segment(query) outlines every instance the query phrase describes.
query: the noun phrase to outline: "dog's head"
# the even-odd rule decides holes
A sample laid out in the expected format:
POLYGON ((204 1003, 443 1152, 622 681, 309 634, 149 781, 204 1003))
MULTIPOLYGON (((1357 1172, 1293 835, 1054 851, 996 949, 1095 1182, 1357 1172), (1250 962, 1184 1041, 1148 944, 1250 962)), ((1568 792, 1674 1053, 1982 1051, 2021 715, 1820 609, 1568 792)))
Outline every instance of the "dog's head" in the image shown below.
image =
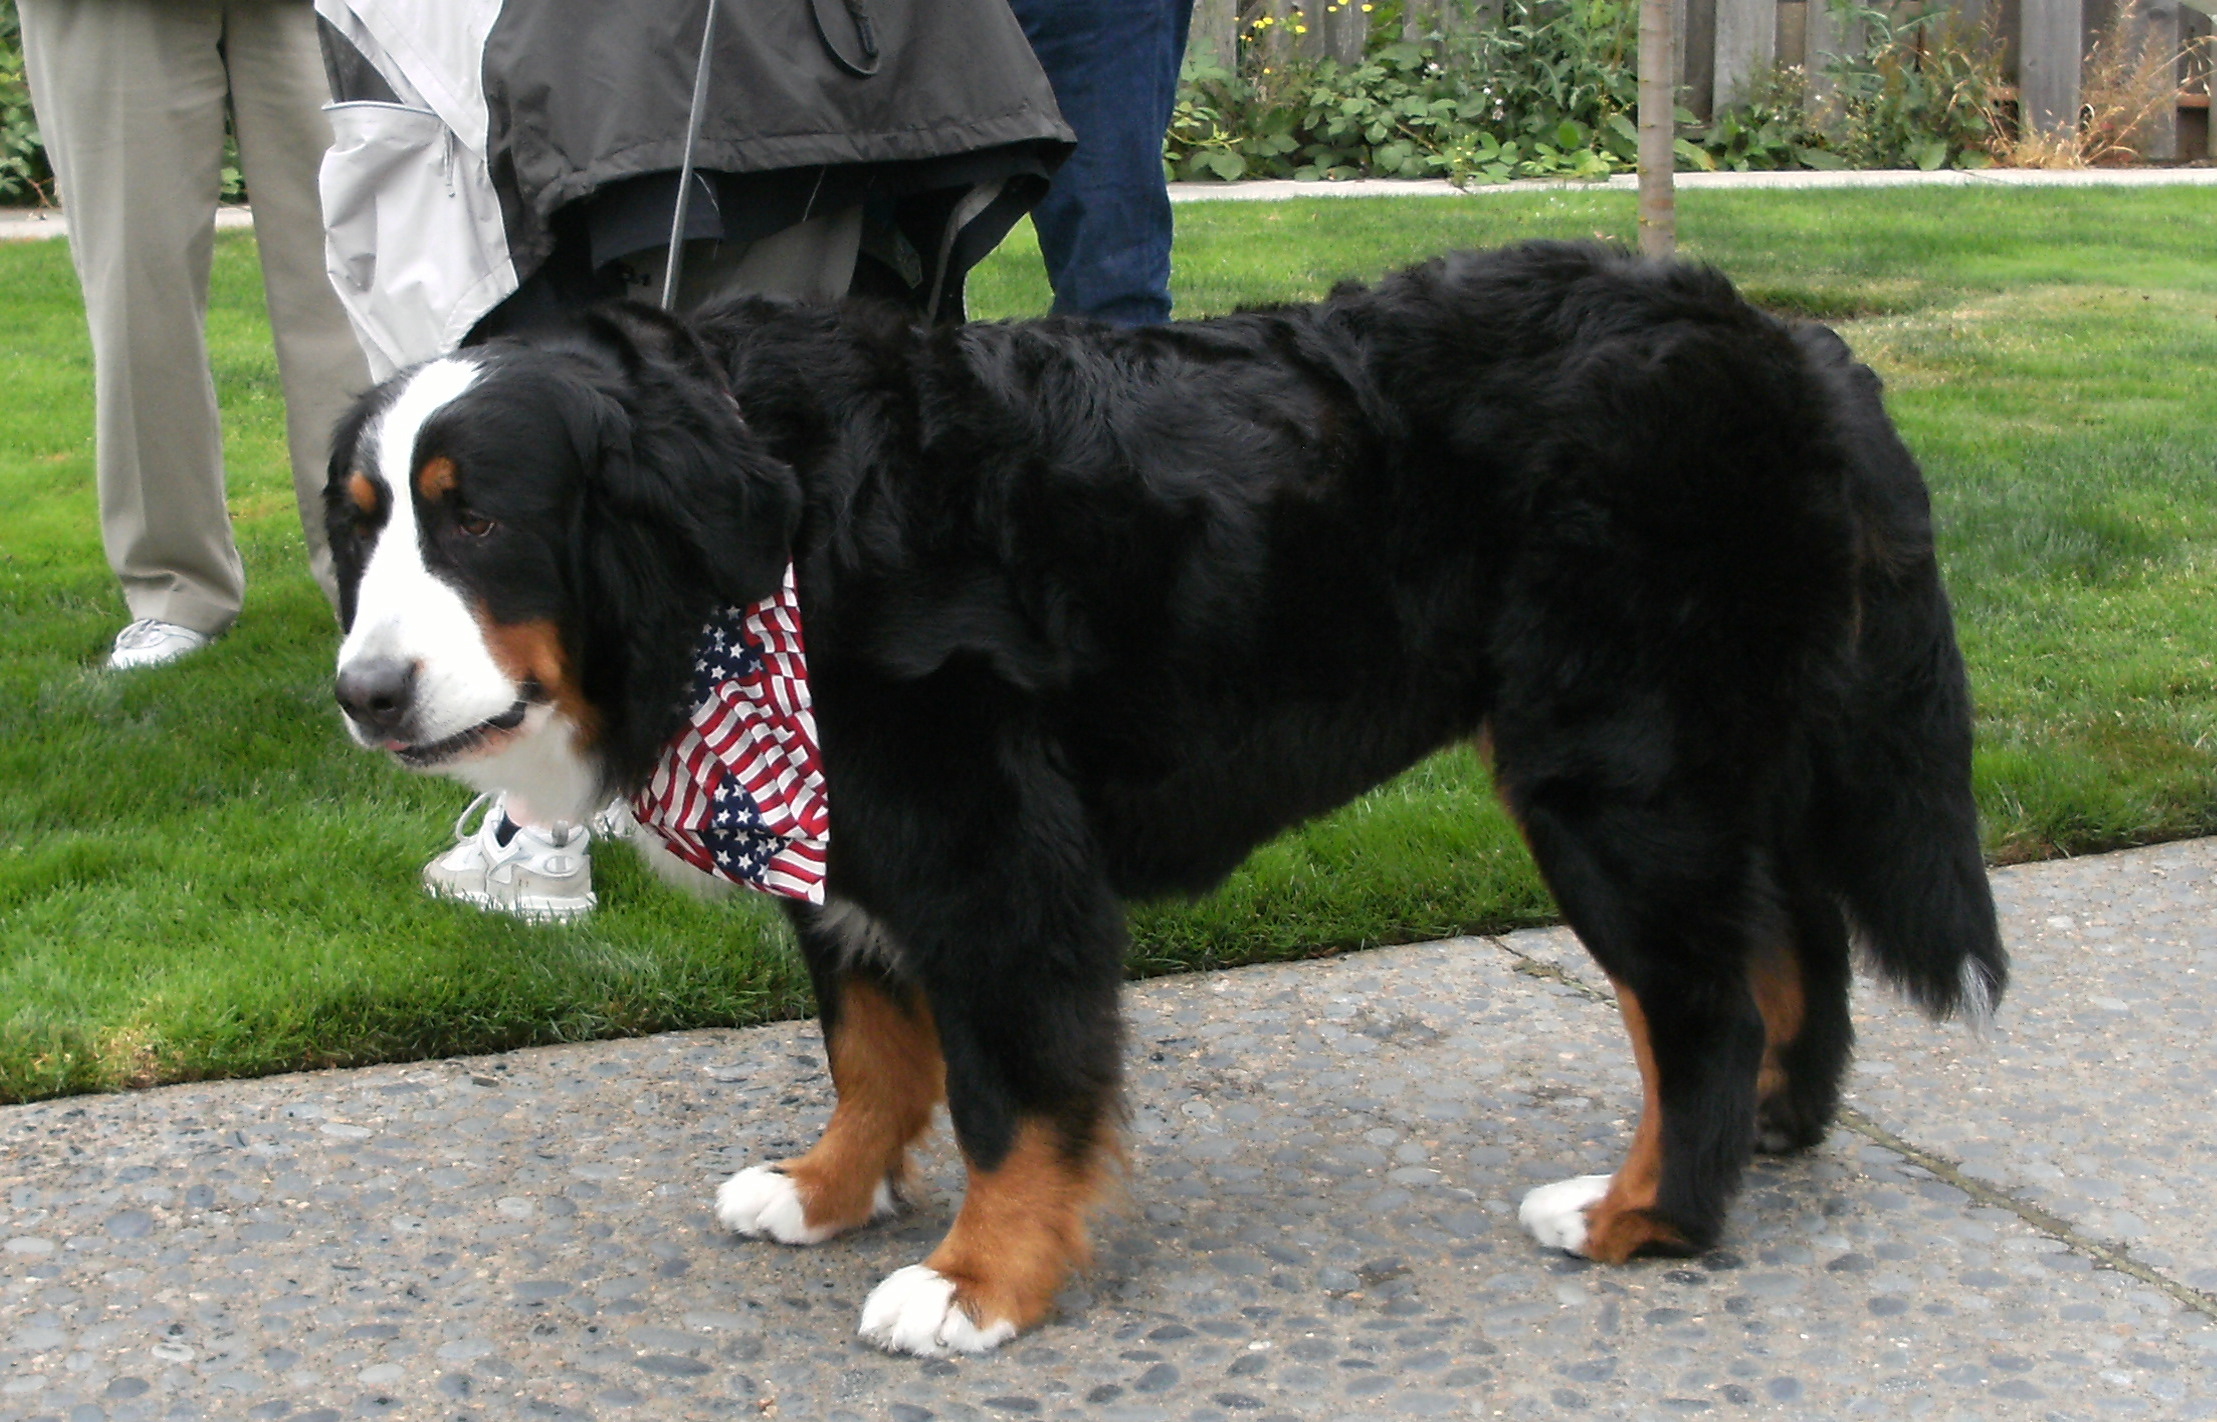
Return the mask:
POLYGON ((530 341, 489 343, 403 371, 364 396, 338 426, 325 495, 345 631, 335 690, 354 739, 419 769, 445 771, 485 788, 524 792, 542 814, 575 818, 642 776, 676 715, 695 634, 715 606, 761 600, 780 585, 800 504, 794 476, 751 436, 715 365, 683 325, 644 307, 600 309, 530 341))

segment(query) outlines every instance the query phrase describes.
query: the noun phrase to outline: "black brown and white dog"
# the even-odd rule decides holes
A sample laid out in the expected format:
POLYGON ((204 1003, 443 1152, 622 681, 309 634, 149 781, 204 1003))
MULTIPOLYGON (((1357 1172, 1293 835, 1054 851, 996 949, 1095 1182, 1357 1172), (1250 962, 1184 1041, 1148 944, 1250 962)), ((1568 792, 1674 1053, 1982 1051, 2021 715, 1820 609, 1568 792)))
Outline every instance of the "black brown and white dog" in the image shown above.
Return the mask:
POLYGON ((1763 315, 1713 272, 1569 244, 1450 256, 1316 303, 1133 331, 1068 320, 931 329, 888 311, 733 303, 686 326, 642 308, 608 308, 526 341, 488 343, 404 372, 367 395, 339 429, 328 498, 347 621, 338 692, 359 741, 574 820, 638 783, 681 716, 693 639, 714 607, 764 598, 795 566, 832 822, 826 906, 791 913, 818 997, 838 1104, 818 1145, 797 1159, 747 1169, 722 1186, 717 1214, 738 1232, 812 1245, 893 1209, 912 1147, 943 1100, 970 1174, 945 1241, 871 1293, 863 1334, 912 1353, 988 1349, 1038 1321, 1087 1250, 1086 1221, 1116 1154, 1124 900, 1207 892, 1262 842, 1454 742, 1479 743, 1565 916, 1615 985, 1645 1088, 1642 1117, 1619 1169, 1534 1190, 1522 1217, 1541 1242, 1605 1261, 1711 1246, 1751 1151, 1810 1147, 1833 1116, 1849 1051, 1850 944, 1934 1014, 1989 1009, 2005 979, 1970 797, 1971 713, 1916 466, 1882 411, 1878 382, 1830 331, 1763 315))

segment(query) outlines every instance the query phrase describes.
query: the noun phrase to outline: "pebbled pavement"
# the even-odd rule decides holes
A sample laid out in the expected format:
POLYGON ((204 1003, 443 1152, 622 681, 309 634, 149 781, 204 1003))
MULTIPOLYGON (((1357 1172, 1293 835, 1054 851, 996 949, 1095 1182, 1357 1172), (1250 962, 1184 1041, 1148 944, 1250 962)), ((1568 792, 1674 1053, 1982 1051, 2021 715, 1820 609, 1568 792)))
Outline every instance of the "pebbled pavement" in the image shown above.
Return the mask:
POLYGON ((1131 989, 1131 1199, 1099 1225, 1100 1265, 1062 1299, 1061 1319, 989 1358, 929 1363, 883 1356, 852 1338, 873 1281, 925 1253, 950 1217, 958 1174, 940 1146, 928 1196, 911 1216, 810 1251, 733 1240, 714 1229, 707 1202, 724 1173, 804 1146, 829 1110, 816 1031, 795 1023, 0 1108, 0 1422, 402 1418, 1172 1419, 1850 1417, 2217 1418, 2217 1228, 2201 1210, 2217 1165, 2211 1131, 2210 983, 2217 978, 2217 840, 2002 871, 1996 877, 2018 978, 1989 1036, 1929 1027, 1875 991, 1861 994, 1862 1054, 1843 1125, 1811 1156, 1757 1166, 1719 1253, 1611 1270, 1541 1251, 1515 1225, 1514 1203, 1531 1184, 1612 1167, 1629 1131, 1637 1084, 1603 980, 1561 930, 1462 940, 1142 984, 1131 989))

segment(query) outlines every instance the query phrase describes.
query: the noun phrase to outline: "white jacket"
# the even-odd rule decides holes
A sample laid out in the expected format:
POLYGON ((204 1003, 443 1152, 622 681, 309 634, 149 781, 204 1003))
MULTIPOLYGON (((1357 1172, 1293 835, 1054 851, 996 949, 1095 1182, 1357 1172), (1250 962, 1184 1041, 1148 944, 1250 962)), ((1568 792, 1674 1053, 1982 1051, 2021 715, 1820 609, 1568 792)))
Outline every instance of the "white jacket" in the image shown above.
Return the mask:
POLYGON ((488 158, 488 113, 482 79, 485 41, 503 0, 315 0, 316 10, 374 66, 401 102, 338 102, 327 107, 335 135, 320 174, 329 273, 376 377, 454 349, 480 319, 519 286, 488 158))

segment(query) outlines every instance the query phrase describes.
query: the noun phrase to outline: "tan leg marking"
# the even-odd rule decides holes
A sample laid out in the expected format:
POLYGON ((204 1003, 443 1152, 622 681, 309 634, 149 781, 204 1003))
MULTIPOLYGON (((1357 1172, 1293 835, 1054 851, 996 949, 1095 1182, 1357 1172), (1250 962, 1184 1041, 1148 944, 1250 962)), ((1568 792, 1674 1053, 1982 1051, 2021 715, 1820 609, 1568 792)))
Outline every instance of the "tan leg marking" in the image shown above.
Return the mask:
POLYGON ((1628 1155, 1612 1178, 1607 1194, 1590 1208, 1584 1252, 1595 1260, 1621 1264, 1648 1247, 1683 1250, 1686 1244, 1676 1231, 1650 1214, 1658 1199, 1663 1167, 1663 1122, 1659 1081, 1646 1016, 1635 993, 1612 978, 1643 1085, 1643 1108, 1628 1155))
POLYGON ((880 1184, 906 1185, 909 1173, 908 1150, 929 1126, 934 1109, 945 1095, 945 1071, 933 1017, 920 996, 912 993, 900 1002, 872 980, 849 976, 842 980, 835 1026, 826 1050, 838 1099, 831 1120, 816 1145, 804 1155, 776 1167, 793 1180, 809 1228, 843 1230, 869 1222, 880 1184))
POLYGON ((1788 1083, 1781 1053, 1799 1037, 1807 1013, 1800 962, 1789 940, 1780 939, 1757 946, 1749 962, 1750 983, 1765 1027, 1765 1050, 1757 1088, 1758 1101, 1767 1101, 1785 1091, 1788 1083))
POLYGON ((999 1167, 991 1171, 971 1170, 964 1202, 948 1235, 924 1263, 956 1285, 955 1303, 981 1328, 1007 1321, 1021 1331, 1042 1322, 1065 1279, 1091 1261, 1086 1218, 1103 1193, 1112 1152, 1096 1147, 1075 1158, 1062 1147, 1058 1131, 1044 1119, 1030 1118, 1020 1123, 1016 1143, 999 1167))

